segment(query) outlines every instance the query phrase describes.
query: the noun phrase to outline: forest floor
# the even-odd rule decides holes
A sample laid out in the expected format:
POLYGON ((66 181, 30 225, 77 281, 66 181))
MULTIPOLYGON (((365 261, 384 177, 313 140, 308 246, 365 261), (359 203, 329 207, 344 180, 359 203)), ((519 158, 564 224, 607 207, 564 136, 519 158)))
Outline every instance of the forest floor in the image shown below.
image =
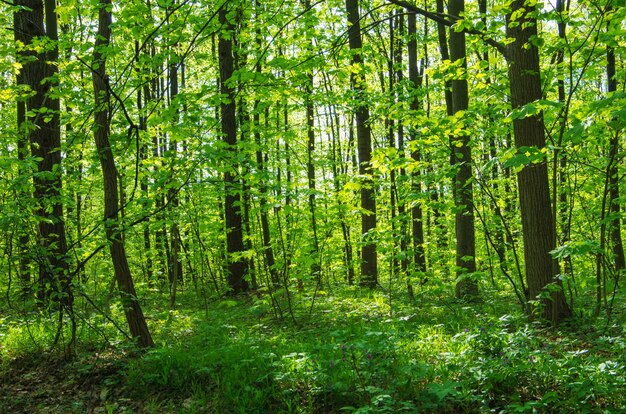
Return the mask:
POLYGON ((87 413, 92 414, 118 412, 109 401, 116 401, 116 407, 131 412, 141 412, 142 404, 124 396, 126 390, 123 384, 123 366, 129 357, 124 355, 107 355, 95 354, 90 357, 83 356, 78 359, 70 359, 57 355, 43 354, 38 357, 30 356, 12 360, 6 369, 0 371, 0 413, 6 414, 19 413, 55 413, 87 413))
MULTIPOLYGON (((482 303, 468 304, 454 301, 443 295, 414 303, 379 292, 372 293, 348 290, 292 297, 293 315, 288 310, 288 301, 275 308, 263 298, 219 299, 200 307, 196 296, 183 294, 177 310, 165 309, 158 297, 145 303, 145 311, 157 346, 146 352, 139 352, 124 340, 123 335, 98 315, 90 314, 87 307, 78 310, 101 330, 79 329, 77 353, 69 359, 61 352, 48 352, 56 332, 54 319, 31 315, 28 321, 0 312, 0 414, 106 413, 111 414, 220 413, 413 413, 564 412, 615 413, 626 412, 626 310, 616 309, 612 321, 584 316, 557 328, 529 322, 508 298, 493 293, 482 303)), ((120 310, 112 305, 110 317, 121 318, 120 310)))

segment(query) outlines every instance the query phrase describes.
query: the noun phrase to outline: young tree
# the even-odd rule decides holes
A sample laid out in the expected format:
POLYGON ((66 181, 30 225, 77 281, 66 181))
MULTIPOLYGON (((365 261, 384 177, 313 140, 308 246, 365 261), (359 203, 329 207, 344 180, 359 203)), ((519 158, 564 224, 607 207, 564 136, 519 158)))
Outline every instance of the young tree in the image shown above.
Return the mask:
MULTIPOLYGON (((311 272, 318 283, 321 281, 321 270, 319 264, 319 247, 318 228, 316 214, 316 176, 314 160, 315 152, 315 111, 313 99, 314 81, 313 69, 308 69, 306 74, 305 93, 305 100, 307 127, 307 176, 309 195, 309 208, 311 219, 311 227, 313 235, 313 244, 311 254, 313 261, 311 268, 311 272)), ((311 21, 311 17, 305 18, 305 32, 313 43, 313 29, 311 21)), ((303 0, 303 5, 306 13, 312 14, 314 11, 311 7, 311 0, 303 0)), ((312 52, 314 46, 312 43, 306 47, 312 52)))
MULTIPOLYGON (((408 14, 408 77, 411 84, 412 90, 410 94, 411 98, 409 103, 411 111, 418 111, 422 105, 419 96, 419 90, 422 86, 422 81, 423 77, 418 67, 416 17, 415 13, 408 14)), ((415 202, 411 209, 411 227, 414 253, 413 260, 416 272, 426 272, 426 257, 424 249, 424 237, 423 214, 421 202, 415 202)), ((416 194, 421 194, 422 190, 421 180, 422 180, 420 169, 416 169, 413 173, 412 178, 412 191, 416 194)), ((422 156, 417 146, 411 153, 412 159, 418 164, 421 160, 422 156)), ((412 128, 410 132, 410 140, 414 142, 417 138, 416 128, 412 128)))
MULTIPOLYGON (((610 161, 609 176, 610 191, 609 200, 609 210, 613 218, 610 225, 610 237, 612 244, 612 250, 614 257, 615 270, 619 272, 626 269, 626 261, 621 234, 621 211, 620 204, 619 167, 620 135, 621 131, 618 130, 613 132, 610 142, 610 153, 609 157, 610 161)), ((612 42, 606 46, 606 54, 607 64, 606 68, 607 80, 607 93, 615 93, 617 90, 616 67, 615 47, 612 42)), ((608 26, 609 35, 616 30, 617 23, 615 18, 609 19, 608 26)), ((614 13, 614 10, 609 11, 614 13)))
POLYGON ((94 114, 94 135, 96 148, 102 171, 104 187, 104 224, 115 275, 125 315, 131 334, 137 340, 139 347, 150 347, 154 344, 137 297, 124 243, 124 236, 120 221, 120 203, 118 189, 118 172, 109 138, 110 132, 111 114, 109 109, 111 104, 111 89, 106 69, 107 57, 107 48, 110 43, 112 18, 111 7, 111 0, 101 0, 98 4, 98 29, 95 40, 92 65, 92 78, 94 90, 95 107, 94 114))

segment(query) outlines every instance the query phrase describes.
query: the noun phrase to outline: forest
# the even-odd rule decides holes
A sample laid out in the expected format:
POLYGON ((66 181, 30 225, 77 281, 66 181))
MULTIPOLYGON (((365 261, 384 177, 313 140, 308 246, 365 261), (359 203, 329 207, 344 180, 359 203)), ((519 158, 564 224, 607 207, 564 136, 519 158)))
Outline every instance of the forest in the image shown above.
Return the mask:
POLYGON ((63 0, 1 0, 0 15, 0 413, 626 413, 626 263, 622 235, 626 197, 623 189, 626 116, 626 0, 63 0))

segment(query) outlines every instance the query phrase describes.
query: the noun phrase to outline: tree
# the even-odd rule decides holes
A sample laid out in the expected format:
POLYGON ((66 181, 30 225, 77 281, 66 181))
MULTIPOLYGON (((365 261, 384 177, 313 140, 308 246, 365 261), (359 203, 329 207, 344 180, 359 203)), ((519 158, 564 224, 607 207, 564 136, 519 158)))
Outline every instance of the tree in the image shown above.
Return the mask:
POLYGON ((355 113, 359 169, 359 173, 361 181, 360 194, 362 246, 361 253, 361 285, 372 288, 378 285, 377 251, 374 239, 376 226, 376 202, 370 168, 372 145, 369 109, 366 94, 366 85, 363 65, 364 61, 361 53, 362 43, 358 0, 346 0, 345 4, 348 20, 348 37, 351 56, 351 67, 350 82, 354 95, 353 105, 355 113))
MULTIPOLYGON (((412 111, 418 111, 422 105, 419 95, 423 77, 418 67, 417 50, 417 42, 416 17, 415 13, 408 14, 408 33, 409 37, 408 46, 408 75, 412 90, 410 94, 411 98, 409 105, 412 111)), ((413 259, 416 272, 426 272, 426 258, 424 248, 424 237, 423 214, 422 207, 420 202, 415 202, 411 209, 411 228, 414 252, 413 259)), ((421 194, 422 190, 422 179, 419 167, 413 172, 412 179, 412 192, 416 194, 421 194)), ((411 154, 412 159, 418 164, 422 157, 417 145, 411 154)), ((410 130, 410 139, 415 142, 418 137, 415 127, 410 130)))
POLYGON ((26 113, 22 120, 28 125, 21 125, 28 134, 32 155, 37 161, 37 172, 34 176, 34 197, 37 204, 35 212, 38 218, 38 245, 37 260, 39 264, 38 299, 44 303, 51 299, 53 292, 57 292, 61 298, 59 302, 72 316, 73 296, 71 289, 71 279, 62 199, 60 102, 55 89, 58 83, 56 65, 58 58, 58 32, 55 7, 55 2, 51 0, 44 2, 40 0, 20 0, 15 3, 19 8, 14 17, 16 40, 23 45, 21 55, 23 62, 20 77, 31 92, 26 101, 26 113), (42 42, 45 46, 42 51, 31 45, 42 42))
POLYGON ((244 248, 241 209, 241 190, 238 175, 237 148, 237 127, 235 90, 232 85, 234 69, 233 46, 234 26, 229 15, 230 5, 226 3, 219 12, 219 21, 222 26, 219 37, 218 46, 220 73, 220 92, 224 96, 220 105, 222 138, 228 154, 229 165, 226 165, 223 176, 225 189, 224 210, 226 237, 228 283, 233 292, 237 294, 248 290, 249 286, 245 278, 249 267, 243 256, 244 248))
MULTIPOLYGON (((309 207, 311 219, 311 227, 313 235, 313 244, 311 254, 313 261, 311 268, 311 272, 319 284, 321 280, 321 270, 319 264, 319 245, 318 228, 316 214, 316 186, 315 182, 316 176, 314 160, 315 150, 315 111, 313 99, 314 81, 313 70, 307 70, 305 88, 305 101, 307 125, 307 176, 309 195, 309 207)), ((312 40, 312 29, 311 16, 306 21, 305 33, 312 40)), ((315 11, 311 8, 310 0, 303 0, 303 5, 306 12, 311 14, 315 11)), ((313 49, 314 45, 312 43, 307 49, 313 49)))
MULTIPOLYGON (((455 292, 457 298, 469 298, 478 296, 478 282, 471 276, 476 270, 475 254, 476 256, 475 241, 473 191, 472 162, 470 138, 466 131, 466 122, 464 114, 468 107, 469 97, 467 81, 467 62, 465 33, 454 28, 450 33, 450 59, 453 65, 461 67, 460 75, 455 76, 452 81, 452 111, 455 117, 455 121, 460 123, 461 133, 451 138, 453 155, 451 159, 455 172, 454 182, 455 210, 456 252, 457 277, 460 278, 456 285, 455 292)), ((464 0, 449 0, 449 15, 454 16, 463 16, 465 7, 464 0)))
POLYGON ((137 339, 139 347, 150 347, 154 344, 137 297, 124 243, 123 227, 120 222, 120 203, 118 189, 118 173, 109 138, 110 132, 111 115, 109 110, 111 103, 111 91, 110 81, 106 70, 107 56, 107 49, 110 43, 112 19, 111 6, 111 0, 101 0, 98 4, 98 29, 94 46, 93 59, 91 66, 95 105, 94 116, 94 135, 96 148, 101 167, 104 186, 104 224, 115 275, 126 319, 132 336, 137 339))
MULTIPOLYGON (((570 315, 570 310, 565 300, 561 282, 555 277, 559 274, 557 262, 549 254, 556 246, 554 226, 552 215, 547 165, 544 159, 541 163, 525 165, 517 174, 524 245, 525 271, 528 288, 527 299, 541 305, 540 316, 556 324, 570 315)), ((537 5, 532 6, 521 0, 514 0, 511 4, 511 12, 507 16, 507 36, 513 40, 507 47, 508 74, 510 82, 511 104, 514 111, 518 111, 542 98, 540 70, 538 49, 535 43, 537 36, 537 5)), ((521 150, 528 148, 541 151, 546 145, 543 113, 540 111, 528 116, 518 116, 514 118, 513 125, 516 147, 521 150)))
MULTIPOLYGON (((610 236, 614 258, 615 271, 620 272, 626 269, 626 261, 621 234, 621 217, 619 177, 619 157, 620 147, 619 140, 621 132, 619 129, 614 131, 610 141, 610 161, 609 175, 610 187, 609 207, 610 213, 614 217, 611 221, 610 230, 610 236)), ((614 94, 617 90, 616 65, 615 48, 612 43, 606 46, 606 57, 607 93, 614 94)), ((610 19, 608 23, 608 31, 615 30, 616 19, 610 19)))

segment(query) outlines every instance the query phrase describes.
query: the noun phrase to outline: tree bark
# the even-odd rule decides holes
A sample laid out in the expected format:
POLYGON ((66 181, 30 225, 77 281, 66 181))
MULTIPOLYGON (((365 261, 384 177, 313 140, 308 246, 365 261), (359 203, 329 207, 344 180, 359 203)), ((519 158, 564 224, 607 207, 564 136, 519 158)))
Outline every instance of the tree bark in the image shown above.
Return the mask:
MULTIPOLYGON (((471 274, 476 271, 475 254, 475 234, 473 204, 472 161, 470 142, 470 137, 463 132, 461 135, 453 136, 451 140, 452 146, 452 165, 455 171, 454 183, 455 207, 456 259, 457 277, 461 279, 456 283, 455 292, 457 299, 478 297, 478 284, 471 274)), ((465 78, 467 69, 465 33, 450 30, 450 59, 453 64, 461 61, 462 75, 452 80, 452 106, 454 116, 468 110, 469 98, 467 79, 465 78)), ((449 14, 453 16, 461 16, 464 12, 464 0, 449 0, 448 4, 449 14)), ((465 119, 462 115, 460 121, 464 130, 465 119)))
MULTIPOLYGON (((176 216, 179 203, 179 199, 176 186, 170 186, 168 193, 168 203, 172 218, 170 228, 170 252, 169 261, 170 301, 170 308, 175 308, 178 283, 183 280, 183 266, 180 258, 181 242, 180 230, 176 216)), ((175 125, 179 123, 180 113, 178 105, 176 101, 179 91, 178 59, 173 59, 175 60, 168 65, 170 104, 174 106, 174 118, 171 124, 175 125)), ((178 153, 178 147, 176 139, 170 135, 169 140, 168 156, 174 164, 178 153)), ((176 55, 174 51, 170 51, 175 57, 176 55)))
POLYGON ((230 164, 224 174, 225 195, 224 204, 224 213, 226 229, 227 269, 228 283, 233 293, 236 294, 250 290, 245 277, 248 271, 247 261, 241 256, 244 251, 241 206, 240 184, 237 175, 238 170, 237 155, 237 132, 235 91, 230 82, 234 72, 233 43, 234 30, 233 23, 227 20, 227 4, 219 11, 219 20, 222 27, 219 38, 218 47, 220 74, 220 92, 224 97, 220 106, 222 136, 228 152, 230 164))
MULTIPOLYGON (((536 164, 526 165, 518 174, 518 183, 526 266, 525 271, 528 288, 527 299, 540 303, 540 316, 556 324, 571 314, 565 299, 561 282, 555 277, 558 273, 558 264, 550 255, 556 244, 550 197, 549 181, 546 161, 536 164)), ((537 34, 535 7, 526 6, 524 0, 514 0, 511 4, 511 14, 507 15, 507 36, 514 40, 507 47, 508 72, 510 81, 511 101, 514 110, 541 99, 541 82, 538 49, 530 42, 537 34), (513 21, 511 15, 520 16, 513 21)), ((513 125, 516 147, 532 147, 540 150, 545 147, 545 137, 543 113, 538 113, 527 117, 515 119, 513 125)))
POLYGON ((16 39, 22 42, 27 49, 38 37, 46 37, 54 43, 44 52, 27 51, 21 53, 22 57, 35 57, 24 62, 20 75, 22 80, 33 92, 26 101, 26 110, 34 116, 25 118, 32 156, 38 159, 38 170, 34 177, 34 196, 36 203, 36 214, 39 219, 38 226, 38 247, 39 275, 38 298, 43 303, 47 302, 55 291, 61 294, 61 305, 67 308, 68 312, 72 312, 73 298, 71 286, 62 198, 60 104, 58 97, 51 93, 58 85, 56 78, 57 69, 55 64, 58 60, 58 42, 57 25, 54 1, 46 0, 44 9, 44 2, 40 0, 18 0, 15 5, 22 6, 15 14, 16 39))
POLYGON ((93 70, 92 77, 94 89, 95 106, 94 115, 94 136, 98 156, 102 169, 104 188, 104 223, 116 280, 120 293, 126 319, 132 336, 137 339, 137 344, 141 347, 150 347, 154 345, 135 291, 133 280, 128 262, 124 244, 123 233, 119 218, 119 211, 118 174, 109 138, 110 132, 110 97, 109 80, 106 71, 106 48, 110 43, 112 18, 111 11, 111 0, 100 0, 98 7, 99 11, 98 30, 95 42, 92 66, 93 70))
POLYGON ((354 94, 354 105, 356 124, 359 170, 361 181, 360 195, 361 215, 362 248, 361 253, 361 285, 372 288, 378 285, 377 250, 374 233, 376 229, 376 203, 370 167, 372 145, 369 108, 365 97, 366 87, 363 72, 363 59, 361 54, 362 44, 360 29, 359 0, 346 0, 345 4, 348 17, 348 35, 352 69, 350 79, 351 86, 354 94))
MULTIPOLYGON (((422 87, 423 77, 418 68, 417 51, 417 46, 416 15, 412 13, 408 15, 408 33, 409 37, 408 46, 408 77, 413 89, 409 95, 412 96, 410 103, 410 107, 411 111, 418 111, 421 107, 421 101, 417 90, 422 87)), ((412 236, 414 253, 413 258, 414 266, 416 272, 422 273, 426 271, 426 260, 424 248, 424 237, 423 212, 421 202, 414 203, 411 209, 412 236)), ((420 169, 415 169, 412 175, 412 192, 417 195, 422 194, 422 179, 420 169)), ((418 164, 421 160, 421 154, 416 145, 415 148, 411 153, 411 158, 418 164)), ((414 141, 418 138, 415 129, 411 129, 410 134, 410 140, 414 141)))
MULTIPOLYGON (((26 114, 26 98, 18 97, 16 101, 17 146, 17 152, 19 163, 19 168, 18 172, 20 176, 24 175, 28 173, 25 162, 30 150, 26 114)), ((19 262, 19 277, 22 284, 22 297, 27 298, 32 294, 30 261, 29 242, 30 238, 29 234, 32 230, 31 228, 21 229, 18 238, 19 262)), ((26 40, 20 25, 23 24, 16 14, 14 20, 14 39, 16 42, 26 40)), ((16 75, 16 85, 24 85, 24 71, 20 70, 16 75)), ((23 53, 18 54, 18 61, 22 57, 23 53)), ((24 195, 30 198, 30 193, 24 195)))
MULTIPOLYGON (((610 176, 609 181, 610 189, 609 200, 609 210, 611 215, 616 218, 611 220, 610 227, 610 237, 614 259, 615 272, 622 272, 626 267, 626 262, 621 234, 621 217, 619 179, 619 157, 620 145, 619 143, 620 131, 615 131, 612 136, 610 142, 610 159, 611 165, 609 171, 610 176)), ((606 48, 607 68, 607 89, 609 93, 617 92, 616 67, 616 60, 614 47, 609 44, 606 48)))

